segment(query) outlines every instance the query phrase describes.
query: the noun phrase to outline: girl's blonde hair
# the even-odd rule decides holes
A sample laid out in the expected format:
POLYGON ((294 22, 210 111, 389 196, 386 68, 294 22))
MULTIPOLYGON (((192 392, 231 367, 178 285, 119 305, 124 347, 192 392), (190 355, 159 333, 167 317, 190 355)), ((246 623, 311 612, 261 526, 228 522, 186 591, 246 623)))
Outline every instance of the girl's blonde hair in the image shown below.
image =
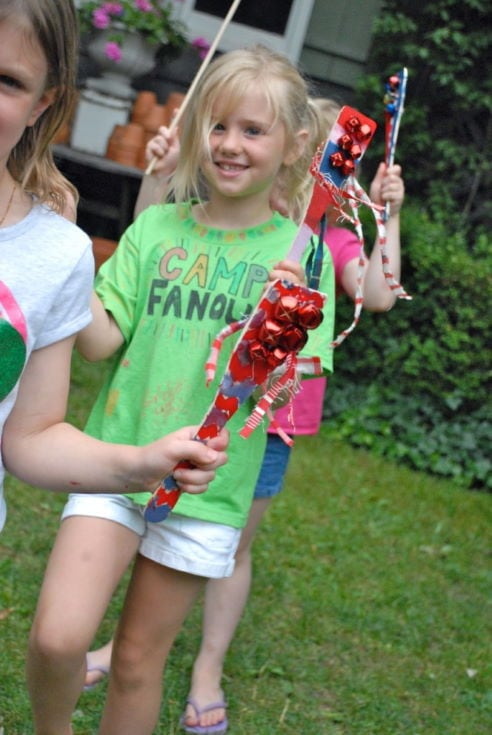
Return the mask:
POLYGON ((341 109, 341 105, 333 99, 329 98, 317 98, 315 97, 311 99, 319 114, 319 123, 321 128, 320 133, 320 143, 327 138, 330 131, 336 120, 341 109))
POLYGON ((71 114, 75 102, 79 36, 77 16, 72 0, 2 0, 0 7, 0 21, 14 19, 24 34, 27 42, 38 42, 46 58, 48 69, 46 89, 55 89, 56 93, 53 103, 47 108, 32 127, 27 127, 9 157, 7 164, 9 172, 23 190, 36 196, 41 202, 45 202, 59 213, 63 212, 70 199, 70 193, 76 203, 78 199, 77 189, 59 172, 54 162, 50 146, 55 135, 71 114))
POLYGON ((240 103, 245 93, 252 89, 264 92, 275 122, 281 122, 285 128, 287 146, 299 146, 299 156, 292 165, 281 167, 280 176, 289 214, 297 218, 307 203, 306 179, 311 156, 310 145, 300 145, 296 136, 301 130, 307 130, 311 136, 312 125, 317 125, 315 112, 309 103, 307 82, 287 58, 261 45, 257 45, 246 49, 236 50, 223 54, 211 63, 204 75, 185 115, 181 137, 181 151, 178 165, 171 184, 171 190, 175 200, 179 202, 195 197, 206 196, 206 184, 200 172, 204 156, 210 155, 209 137, 217 120, 217 103, 220 97, 220 115, 226 115, 240 103))

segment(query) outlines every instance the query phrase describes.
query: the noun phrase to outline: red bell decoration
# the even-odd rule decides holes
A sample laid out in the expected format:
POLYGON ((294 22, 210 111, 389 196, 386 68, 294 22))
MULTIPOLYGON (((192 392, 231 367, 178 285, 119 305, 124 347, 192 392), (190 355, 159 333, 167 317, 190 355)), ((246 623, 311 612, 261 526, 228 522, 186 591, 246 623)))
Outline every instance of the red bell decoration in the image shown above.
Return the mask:
POLYGON ((342 171, 344 175, 348 176, 354 173, 355 169, 355 165, 352 159, 346 159, 342 167, 342 171))
POLYGON ((288 352, 295 351, 300 351, 306 344, 308 337, 306 331, 302 327, 291 325, 286 327, 279 337, 278 342, 280 347, 288 352))
POLYGON ((278 347, 273 350, 267 353, 267 362, 269 366, 274 368, 280 365, 285 360, 287 356, 287 352, 278 347))
POLYGON ((283 326, 276 321, 272 319, 266 319, 260 326, 258 330, 258 339, 264 344, 270 344, 274 345, 277 343, 279 335, 283 332, 283 326))
POLYGON ((355 134, 358 129, 359 129, 361 124, 359 119, 357 116, 353 116, 348 119, 345 124, 345 127, 348 132, 352 134, 355 134))
POLYGON ((251 358, 254 362, 264 362, 267 358, 268 351, 266 347, 262 343, 258 341, 251 342, 249 349, 249 353, 251 358))
POLYGON ((298 313, 298 323, 306 329, 315 329, 322 323, 324 315, 321 309, 313 303, 305 303, 300 305, 298 313))
POLYGON ((361 124, 355 132, 355 136, 358 141, 363 142, 370 139, 372 134, 371 127, 367 124, 361 124))
POLYGON ((345 159, 342 153, 340 152, 336 152, 332 154, 331 154, 329 159, 332 166, 336 168, 342 167, 345 161, 345 159))
POLYGON ((356 159, 360 158, 362 154, 362 150, 361 146, 357 143, 353 143, 348 151, 349 155, 354 159, 356 159))
POLYGON ((350 150, 351 147, 353 143, 353 139, 350 135, 346 133, 340 137, 338 141, 338 145, 344 150, 350 150))
POLYGON ((272 317, 279 322, 282 323, 290 322, 294 320, 298 309, 298 302, 296 296, 282 295, 273 306, 272 317))

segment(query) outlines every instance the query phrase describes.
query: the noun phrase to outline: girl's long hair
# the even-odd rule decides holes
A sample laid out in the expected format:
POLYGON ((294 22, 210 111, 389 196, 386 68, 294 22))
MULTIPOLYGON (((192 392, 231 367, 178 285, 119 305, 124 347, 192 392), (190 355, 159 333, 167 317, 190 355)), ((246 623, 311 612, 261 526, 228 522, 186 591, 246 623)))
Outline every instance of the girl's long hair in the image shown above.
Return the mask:
POLYGON ((54 162, 50 146, 54 137, 61 127, 71 116, 75 102, 79 35, 77 14, 72 0, 2 0, 0 7, 0 21, 7 19, 17 21, 27 43, 38 42, 46 58, 48 69, 46 89, 56 89, 54 102, 45 110, 32 127, 27 127, 9 157, 6 168, 25 192, 32 194, 41 202, 45 202, 60 214, 67 205, 70 193, 76 204, 78 200, 77 190, 60 172, 54 162))
MULTIPOLYGON (((217 120, 217 104, 220 97, 220 115, 226 115, 236 107, 248 91, 262 89, 275 122, 281 122, 285 129, 287 146, 297 145, 296 134, 303 129, 315 138, 318 130, 318 119, 315 111, 309 102, 307 82, 292 63, 286 57, 261 45, 226 53, 214 60, 205 73, 185 114, 181 136, 181 150, 178 166, 171 182, 171 195, 178 203, 193 198, 207 197, 206 183, 200 173, 203 158, 210 155, 209 137, 217 120)), ((308 170, 312 155, 312 145, 300 146, 300 155, 292 165, 282 167, 279 173, 289 215, 298 220, 307 203, 310 190, 308 170)))

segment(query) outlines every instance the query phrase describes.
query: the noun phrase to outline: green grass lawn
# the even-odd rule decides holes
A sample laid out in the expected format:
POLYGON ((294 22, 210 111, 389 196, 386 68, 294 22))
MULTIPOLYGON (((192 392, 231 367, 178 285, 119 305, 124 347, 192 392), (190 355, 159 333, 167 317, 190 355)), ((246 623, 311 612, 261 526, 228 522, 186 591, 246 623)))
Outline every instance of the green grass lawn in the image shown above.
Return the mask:
MULTIPOLYGON (((339 443, 329 443, 322 435, 297 439, 284 493, 274 503, 259 532, 255 549, 255 577, 251 599, 226 663, 225 691, 229 702, 230 735, 489 735, 492 731, 492 633, 491 496, 457 489, 451 483, 410 471, 339 443)), ((6 528, 0 538, 0 734, 27 735, 32 733, 24 679, 26 641, 47 554, 55 534, 64 498, 8 481, 9 514, 6 528)), ((175 644, 165 678, 165 694, 157 734, 170 735, 179 732, 178 722, 186 695, 190 670, 200 635, 200 609, 198 605, 175 644)), ((81 422, 100 379, 94 368, 75 362, 71 416, 81 422)), ((81 697, 74 719, 74 735, 96 734, 105 691, 103 686, 81 697)), ((99 643, 109 636, 121 602, 120 592, 97 639, 99 643)))

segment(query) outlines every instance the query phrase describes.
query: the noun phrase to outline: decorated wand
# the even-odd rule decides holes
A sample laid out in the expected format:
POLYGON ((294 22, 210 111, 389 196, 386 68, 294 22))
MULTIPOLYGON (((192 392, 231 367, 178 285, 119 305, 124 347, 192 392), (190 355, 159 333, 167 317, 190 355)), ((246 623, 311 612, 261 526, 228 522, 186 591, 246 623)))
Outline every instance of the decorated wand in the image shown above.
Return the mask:
MULTIPOLYGON (((390 207, 389 201, 383 208, 374 204, 352 174, 345 185, 345 194, 352 212, 351 218, 343 207, 339 208, 340 218, 348 220, 353 224, 361 243, 361 248, 358 268, 357 287, 353 320, 349 327, 341 331, 332 344, 335 348, 340 345, 356 326, 359 321, 363 304, 363 279, 366 262, 362 224, 357 211, 361 203, 370 207, 375 219, 383 272, 388 286, 395 294, 399 298, 410 300, 411 297, 394 277, 386 248, 386 223, 389 217, 390 207)), ((385 110, 385 162, 387 166, 393 165, 400 122, 403 113, 407 79, 407 69, 403 68, 399 73, 391 76, 386 83, 384 100, 385 110)))
MULTIPOLYGON (((396 74, 390 76, 385 85, 385 92, 383 100, 384 104, 385 130, 385 161, 387 166, 393 166, 400 123, 404 110, 404 106, 408 74, 407 68, 404 67, 396 74)), ((388 221, 390 204, 387 202, 384 215, 384 220, 388 221)))
MULTIPOLYGON (((294 391, 298 372, 317 374, 322 372, 319 357, 305 358, 298 355, 308 340, 308 332, 321 324, 326 296, 314 288, 291 283, 285 280, 276 280, 266 289, 253 313, 247 318, 227 326, 214 340, 210 356, 205 366, 207 385, 213 380, 221 346, 227 337, 241 331, 212 404, 196 435, 196 440, 205 442, 216 436, 243 403, 261 386, 271 378, 271 385, 261 398, 240 433, 245 439, 257 427, 279 393, 286 389, 294 391)), ((376 127, 375 123, 351 108, 343 107, 325 145, 313 159, 311 171, 315 181, 312 195, 301 225, 286 258, 299 261, 324 217, 328 206, 344 196, 343 186, 354 171, 373 135, 376 127)), ((172 474, 164 478, 153 494, 144 512, 146 520, 153 522, 164 520, 175 505, 181 493, 172 474)), ((324 247, 323 238, 320 234, 317 252, 307 274, 310 285, 318 286, 324 247)))

